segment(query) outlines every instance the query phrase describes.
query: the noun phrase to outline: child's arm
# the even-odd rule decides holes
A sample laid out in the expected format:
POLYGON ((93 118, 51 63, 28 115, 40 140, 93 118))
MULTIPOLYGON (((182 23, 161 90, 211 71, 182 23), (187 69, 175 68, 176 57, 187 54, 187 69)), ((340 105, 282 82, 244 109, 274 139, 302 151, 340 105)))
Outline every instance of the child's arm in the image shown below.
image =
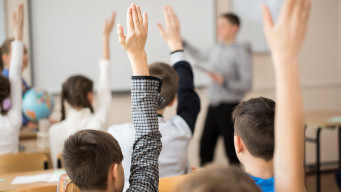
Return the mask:
POLYGON ((9 79, 11 84, 11 97, 12 107, 8 114, 8 116, 15 125, 19 128, 21 127, 22 119, 22 86, 21 71, 22 67, 23 49, 23 34, 24 12, 24 7, 22 3, 18 7, 17 11, 13 13, 12 20, 12 26, 14 33, 15 38, 14 43, 13 41, 11 45, 12 53, 12 57, 10 63, 9 79))
POLYGON ((198 114, 199 114, 200 110, 200 100, 196 92, 195 93, 193 74, 190 64, 186 61, 181 40, 180 27, 178 18, 174 12, 172 8, 168 6, 164 8, 165 22, 165 30, 159 23, 158 25, 161 35, 165 41, 168 45, 171 52, 170 59, 171 57, 171 63, 177 72, 179 76, 178 93, 178 99, 177 114, 184 119, 190 128, 193 134, 198 114))
POLYGON ((273 23, 269 9, 267 7, 263 7, 264 28, 268 43, 272 53, 276 77, 276 89, 277 101, 275 123, 275 150, 274 159, 275 181, 276 191, 304 191, 304 125, 303 109, 299 79, 299 67, 298 63, 300 50, 302 46, 306 32, 309 18, 310 8, 310 0, 286 0, 283 5, 280 15, 277 22, 273 23))
POLYGON ((148 22, 146 12, 142 17, 140 7, 133 4, 128 10, 128 32, 126 37, 124 34, 122 25, 118 25, 118 31, 120 43, 126 51, 130 60, 133 71, 131 94, 132 104, 132 117, 134 126, 136 131, 135 140, 132 156, 131 173, 129 183, 130 181, 130 188, 126 191, 158 191, 159 176, 158 159, 162 148, 161 137, 158 127, 157 111, 161 102, 160 92, 162 83, 161 79, 149 76, 149 72, 146 53, 144 48, 146 43, 148 28, 148 22))
POLYGON ((105 23, 103 31, 103 57, 99 64, 100 75, 99 76, 98 97, 97 102, 98 100, 98 107, 95 113, 96 118, 100 121, 103 126, 101 127, 104 128, 104 124, 106 123, 110 108, 110 105, 112 97, 110 91, 110 35, 114 25, 116 14, 117 13, 113 12, 111 18, 105 20, 105 23))

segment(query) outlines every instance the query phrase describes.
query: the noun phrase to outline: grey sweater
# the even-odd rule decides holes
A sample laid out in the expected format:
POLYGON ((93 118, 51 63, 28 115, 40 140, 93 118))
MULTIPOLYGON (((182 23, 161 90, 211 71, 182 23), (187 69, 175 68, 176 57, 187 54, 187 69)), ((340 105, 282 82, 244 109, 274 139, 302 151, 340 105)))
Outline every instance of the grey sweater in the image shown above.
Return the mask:
POLYGON ((226 45, 219 43, 209 50, 205 52, 201 52, 196 49, 192 46, 184 42, 184 46, 187 52, 194 57, 199 60, 205 60, 209 62, 214 70, 224 76, 225 82, 222 86, 212 81, 209 87, 209 98, 211 105, 216 106, 223 103, 237 103, 241 101, 248 91, 250 91, 252 87, 252 78, 253 74, 252 69, 252 55, 251 46, 246 43, 240 43, 238 42, 231 45, 226 45))

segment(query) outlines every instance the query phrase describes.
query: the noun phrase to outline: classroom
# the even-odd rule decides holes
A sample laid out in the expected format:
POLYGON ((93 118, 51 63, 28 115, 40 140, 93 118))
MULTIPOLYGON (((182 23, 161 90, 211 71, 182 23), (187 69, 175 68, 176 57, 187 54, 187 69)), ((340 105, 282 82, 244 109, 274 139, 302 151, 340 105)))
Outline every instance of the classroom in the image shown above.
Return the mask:
POLYGON ((341 2, 337 0, 322 1, 318 0, 162 0, 135 1, 119 0, 0 0, 0 191, 29 192, 105 191, 110 192, 151 191, 170 192, 259 191, 266 192, 283 191, 336 192, 341 191, 341 99, 341 2))

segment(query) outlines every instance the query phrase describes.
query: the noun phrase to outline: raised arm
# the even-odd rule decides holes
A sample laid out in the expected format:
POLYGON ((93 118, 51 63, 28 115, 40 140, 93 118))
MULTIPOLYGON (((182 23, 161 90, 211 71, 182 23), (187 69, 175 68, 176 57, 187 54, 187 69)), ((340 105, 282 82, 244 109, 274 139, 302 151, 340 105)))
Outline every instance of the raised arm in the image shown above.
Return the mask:
POLYGON ((114 25, 116 14, 117 13, 113 12, 110 19, 106 19, 105 22, 103 32, 103 58, 100 60, 99 65, 99 74, 98 97, 98 107, 95 113, 96 118, 100 121, 103 126, 102 126, 104 129, 104 124, 106 123, 107 119, 110 109, 110 105, 112 97, 110 91, 110 36, 114 25))
POLYGON ((165 22, 165 28, 163 28, 161 24, 158 24, 159 30, 161 35, 167 44, 171 52, 170 59, 171 59, 171 63, 177 72, 179 76, 179 81, 177 95, 178 93, 178 101, 177 114, 184 119, 190 128, 193 134, 198 114, 199 114, 200 110, 200 99, 195 91, 193 73, 192 69, 189 63, 186 61, 181 40, 180 26, 178 18, 171 7, 167 6, 164 8, 165 22))
POLYGON ((130 60, 133 72, 131 93, 132 105, 132 117, 134 126, 136 131, 134 147, 133 148, 130 180, 129 178, 130 186, 126 192, 137 191, 158 191, 159 176, 158 159, 162 148, 161 137, 158 127, 157 111, 161 105, 162 101, 160 94, 162 81, 161 79, 149 76, 149 72, 145 47, 148 31, 148 21, 146 12, 142 17, 140 7, 133 4, 128 9, 128 32, 126 37, 124 34, 122 25, 118 25, 118 31, 120 43, 126 51, 130 60))
POLYGON ((268 43, 272 53, 276 77, 276 94, 277 102, 275 122, 275 142, 274 167, 276 179, 275 184, 276 191, 287 191, 298 192, 305 191, 304 182, 304 124, 303 109, 299 76, 299 67, 298 63, 300 50, 302 46, 306 33, 311 5, 309 0, 286 0, 283 5, 280 15, 277 22, 273 23, 270 11, 266 6, 263 6, 263 12, 264 28, 268 43))
POLYGON ((22 103, 22 88, 21 71, 22 67, 23 49, 23 34, 24 12, 24 8, 23 4, 20 4, 17 9, 17 11, 13 13, 12 20, 12 26, 14 33, 15 38, 14 43, 13 41, 11 45, 12 53, 12 57, 10 63, 9 79, 11 84, 11 97, 12 107, 7 116, 11 119, 11 122, 15 123, 19 128, 22 122, 22 109, 21 111, 22 103))

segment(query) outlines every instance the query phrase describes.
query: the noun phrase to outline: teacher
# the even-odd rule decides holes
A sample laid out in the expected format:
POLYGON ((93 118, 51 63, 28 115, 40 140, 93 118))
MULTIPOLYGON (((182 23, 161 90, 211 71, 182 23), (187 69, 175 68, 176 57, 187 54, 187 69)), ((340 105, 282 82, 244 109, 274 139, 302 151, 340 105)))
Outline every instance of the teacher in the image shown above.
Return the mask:
POLYGON ((185 42, 184 46, 188 53, 197 59, 210 61, 211 65, 209 69, 201 67, 201 70, 205 70, 210 77, 212 81, 209 87, 209 99, 210 103, 207 114, 203 132, 200 143, 200 152, 201 164, 202 166, 213 161, 215 147, 219 136, 223 135, 226 153, 231 164, 239 165, 239 161, 236 155, 234 144, 234 126, 232 120, 232 113, 234 109, 240 102, 252 87, 252 52, 249 44, 237 42, 236 39, 240 26, 240 20, 237 15, 230 13, 219 16, 217 23, 217 34, 219 41, 213 48, 206 52, 201 53, 193 47, 185 42))

